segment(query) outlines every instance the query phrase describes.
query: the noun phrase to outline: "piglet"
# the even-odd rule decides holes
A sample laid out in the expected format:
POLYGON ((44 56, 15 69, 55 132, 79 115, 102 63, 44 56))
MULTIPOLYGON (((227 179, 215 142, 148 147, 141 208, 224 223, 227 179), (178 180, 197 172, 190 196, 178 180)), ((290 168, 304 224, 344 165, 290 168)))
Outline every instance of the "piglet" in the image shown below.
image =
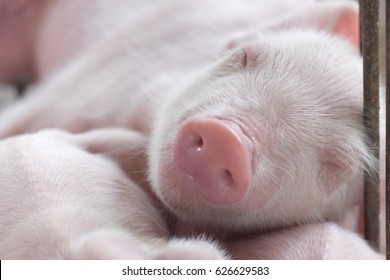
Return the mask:
POLYGON ((57 130, 47 130, 42 132, 15 137, 0 141, 0 259, 7 259, 178 259, 221 259, 226 257, 224 251, 216 244, 204 238, 192 239, 171 239, 161 207, 140 187, 129 178, 132 174, 126 175, 114 160, 121 162, 122 153, 134 155, 132 160, 136 160, 145 139, 141 134, 122 130, 102 130, 76 135, 57 130))
POLYGON ((227 245, 234 259, 259 259, 290 260, 294 259, 299 260, 355 260, 384 259, 384 255, 382 255, 369 246, 365 240, 355 233, 347 230, 333 223, 319 223, 315 224, 308 224, 269 232, 261 236, 255 236, 244 239, 231 242, 227 245))
POLYGON ((75 0, 0 0, 0 83, 11 82, 37 82, 52 74, 61 67, 73 60, 78 59, 80 55, 92 47, 99 41, 106 37, 125 22, 135 20, 133 9, 138 12, 149 9, 154 0, 114 0, 110 1, 100 0, 79 1, 75 0))
POLYGON ((7 82, 11 82, 26 81, 32 78, 34 70, 33 59, 34 61, 34 43, 36 39, 36 32, 38 23, 38 19, 43 9, 42 1, 37 0, 29 1, 34 4, 30 4, 25 0, 0 0, 0 83, 7 82))
MULTIPOLYGON (((363 169, 371 170, 376 164, 365 141, 365 133, 362 123, 362 64, 358 49, 358 11, 356 3, 339 1, 230 1, 172 1, 159 1, 148 10, 141 10, 142 4, 133 8, 129 21, 93 42, 79 58, 64 65, 22 101, 0 115, 0 138, 50 127, 58 127, 74 132, 84 131, 100 127, 125 127, 146 133, 148 140, 147 144, 148 162, 146 171, 152 190, 178 221, 171 227, 181 232, 192 231, 191 227, 208 229, 228 235, 260 231, 317 221, 332 220, 341 224, 348 209, 361 202, 363 169)), ((44 37, 44 31, 39 42, 50 47, 51 36, 44 37)), ((42 47, 37 50, 44 54, 54 50, 42 47)), ((44 70, 46 64, 37 59, 37 66, 44 70)), ((88 21, 80 21, 84 29, 88 21)), ((48 74, 42 69, 42 77, 48 74)))
MULTIPOLYGON (((325 33, 292 29, 280 31, 251 34, 229 44, 225 56, 211 65, 191 83, 185 85, 168 98, 159 111, 153 128, 149 153, 150 178, 153 190, 189 231, 197 231, 199 226, 223 231, 239 233, 277 228, 317 221, 331 220, 342 223, 348 210, 361 204, 363 169, 372 170, 376 164, 365 141, 365 134, 362 122, 362 64, 356 46, 325 33)), ((339 21, 346 20, 354 31, 357 24, 357 11, 347 9, 339 21)))

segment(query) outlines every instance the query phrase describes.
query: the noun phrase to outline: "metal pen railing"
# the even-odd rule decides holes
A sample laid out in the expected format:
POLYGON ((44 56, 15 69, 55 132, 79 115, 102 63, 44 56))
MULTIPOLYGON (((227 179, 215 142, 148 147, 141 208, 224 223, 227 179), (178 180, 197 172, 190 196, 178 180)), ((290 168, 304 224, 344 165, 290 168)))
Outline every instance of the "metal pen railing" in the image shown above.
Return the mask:
MULTIPOLYGON (((369 144, 375 157, 379 160, 379 105, 380 107, 379 96, 379 0, 360 0, 360 27, 361 49, 363 57, 363 82, 364 98, 363 121, 367 129, 368 138, 369 144)), ((375 170, 365 174, 364 187, 364 208, 365 224, 364 229, 366 238, 374 247, 379 248, 379 171, 375 170)))
MULTIPOLYGON (((385 69, 386 79, 386 103, 380 105, 380 96, 379 37, 379 11, 380 5, 379 0, 360 0, 360 17, 361 47, 363 58, 363 69, 364 75, 363 79, 364 97, 363 121, 367 129, 369 143, 376 158, 379 159, 380 136, 379 125, 381 121, 379 111, 381 105, 385 106, 386 118, 385 144, 386 150, 385 157, 386 171, 385 182, 381 182, 386 185, 385 198, 385 221, 384 225, 386 234, 385 238, 386 244, 386 259, 390 260, 390 140, 387 140, 390 129, 390 94, 387 94, 390 90, 390 0, 386 0, 385 6, 386 46, 386 65, 385 69)), ((374 247, 379 248, 379 232, 380 186, 379 171, 374 171, 365 175, 364 193, 365 237, 374 247)))
POLYGON ((388 132, 390 132, 390 94, 387 93, 390 92, 390 0, 386 0, 386 7, 385 9, 386 13, 385 22, 386 29, 386 48, 385 46, 386 54, 386 115, 386 161, 386 177, 385 206, 385 212, 386 244, 386 259, 390 261, 390 138, 388 141, 388 132))

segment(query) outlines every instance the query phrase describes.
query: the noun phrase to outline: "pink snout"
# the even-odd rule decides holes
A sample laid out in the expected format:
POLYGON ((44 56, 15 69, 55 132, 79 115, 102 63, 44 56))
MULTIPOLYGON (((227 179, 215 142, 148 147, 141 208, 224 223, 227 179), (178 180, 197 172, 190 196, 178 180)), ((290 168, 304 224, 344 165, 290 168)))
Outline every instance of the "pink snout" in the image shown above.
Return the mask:
POLYGON ((217 204, 230 204, 240 201, 245 195, 250 185, 251 177, 251 152, 252 148, 251 143, 247 136, 243 133, 239 126, 233 122, 210 118, 211 119, 191 119, 184 123, 177 136, 174 146, 174 161, 176 165, 184 174, 184 183, 191 187, 209 202, 217 204))

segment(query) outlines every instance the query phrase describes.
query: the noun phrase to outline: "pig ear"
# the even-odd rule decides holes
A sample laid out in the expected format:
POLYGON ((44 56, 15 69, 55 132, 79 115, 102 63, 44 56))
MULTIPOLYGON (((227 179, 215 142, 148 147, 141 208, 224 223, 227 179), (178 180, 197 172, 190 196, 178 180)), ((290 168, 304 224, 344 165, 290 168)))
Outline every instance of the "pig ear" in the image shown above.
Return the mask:
POLYGON ((223 73, 235 71, 237 69, 247 69, 256 68, 262 61, 266 51, 263 46, 259 43, 253 42, 246 42, 246 40, 250 40, 252 37, 246 38, 233 40, 228 43, 224 52, 228 52, 227 63, 222 63, 223 67, 224 68, 220 69, 223 73))
POLYGON ((323 10, 318 11, 318 18, 313 17, 313 21, 319 28, 330 32, 330 33, 343 38, 350 42, 356 49, 359 49, 359 12, 357 3, 350 2, 340 3, 334 3, 330 2, 325 5, 323 10))
POLYGON ((72 142, 91 153, 101 154, 117 162, 126 173, 134 180, 138 181, 138 176, 143 176, 141 171, 145 170, 146 161, 147 137, 143 134, 139 132, 122 129, 98 129, 83 133, 74 135, 72 142), (133 179, 132 175, 136 176, 133 179))
POLYGON ((279 21, 271 24, 266 28, 273 29, 279 29, 285 27, 299 27, 312 28, 330 33, 343 38, 350 42, 356 49, 359 49, 359 5, 353 1, 344 2, 330 1, 328 2, 316 2, 303 8, 297 12, 291 14, 279 21))
POLYGON ((136 131, 121 129, 117 129, 98 129, 78 134, 74 134, 75 141, 78 145, 92 153, 102 153, 100 154, 112 153, 112 150, 121 150, 139 148, 144 144, 146 138, 143 134, 136 131))
POLYGON ((355 146, 345 146, 345 148, 340 147, 336 148, 334 147, 326 149, 323 152, 321 156, 320 179, 324 186, 325 192, 332 192, 346 183, 356 175, 366 169, 369 171, 377 167, 375 160, 364 143, 359 143, 357 142, 355 146))
POLYGON ((343 157, 343 152, 336 150, 327 150, 321 157, 320 179, 323 183, 324 189, 326 192, 330 193, 336 190, 347 182, 349 178, 351 178, 354 173, 356 173, 356 167, 354 163, 349 161, 343 157))

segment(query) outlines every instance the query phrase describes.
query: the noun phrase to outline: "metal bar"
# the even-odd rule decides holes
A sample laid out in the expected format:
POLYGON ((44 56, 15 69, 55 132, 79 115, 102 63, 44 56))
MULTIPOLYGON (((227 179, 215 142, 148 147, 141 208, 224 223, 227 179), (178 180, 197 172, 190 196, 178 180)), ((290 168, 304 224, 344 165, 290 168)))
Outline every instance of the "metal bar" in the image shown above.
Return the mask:
POLYGON ((390 0, 386 0, 386 18, 385 22, 386 34, 386 134, 385 138, 386 148, 386 183, 385 206, 385 210, 386 244, 386 259, 390 261, 390 138, 388 141, 388 132, 390 132, 390 0))
MULTIPOLYGON (((361 41, 363 60, 363 82, 364 98, 363 121, 367 129, 368 140, 375 157, 379 160, 379 62, 379 0, 360 0, 361 41)), ((365 222, 364 229, 366 238, 372 246, 379 249, 379 172, 374 171, 369 174, 365 173, 364 186, 364 208, 365 222)))

